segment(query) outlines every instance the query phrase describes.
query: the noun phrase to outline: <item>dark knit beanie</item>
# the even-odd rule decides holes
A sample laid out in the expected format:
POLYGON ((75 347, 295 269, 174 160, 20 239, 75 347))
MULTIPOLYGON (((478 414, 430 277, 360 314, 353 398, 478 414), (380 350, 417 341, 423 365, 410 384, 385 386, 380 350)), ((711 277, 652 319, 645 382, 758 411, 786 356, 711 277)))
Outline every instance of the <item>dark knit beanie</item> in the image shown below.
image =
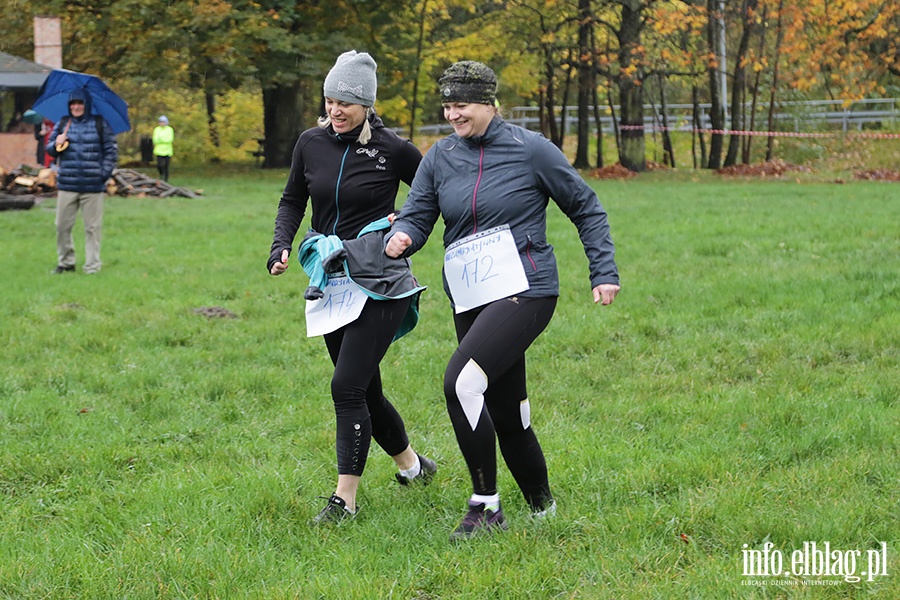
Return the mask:
POLYGON ((351 50, 340 55, 324 80, 323 91, 325 97, 349 103, 371 107, 375 104, 377 90, 376 65, 374 60, 368 53, 351 50))
POLYGON ((496 100, 497 80, 494 71, 484 64, 476 61, 462 61, 453 64, 445 70, 439 80, 441 102, 449 102, 472 103, 494 105, 496 100))

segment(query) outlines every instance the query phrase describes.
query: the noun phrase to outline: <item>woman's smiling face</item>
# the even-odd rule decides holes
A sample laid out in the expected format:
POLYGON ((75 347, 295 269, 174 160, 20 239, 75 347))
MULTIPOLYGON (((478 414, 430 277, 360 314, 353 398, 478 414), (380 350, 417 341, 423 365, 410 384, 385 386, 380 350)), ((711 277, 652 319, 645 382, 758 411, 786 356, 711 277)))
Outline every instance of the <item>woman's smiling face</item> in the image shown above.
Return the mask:
POLYGON ((466 138, 483 135, 496 113, 495 107, 485 104, 458 102, 443 102, 444 116, 453 127, 455 132, 461 137, 466 138))
POLYGON ((354 129, 364 121, 366 117, 366 107, 358 104, 353 104, 325 97, 325 109, 335 133, 344 134, 354 129))

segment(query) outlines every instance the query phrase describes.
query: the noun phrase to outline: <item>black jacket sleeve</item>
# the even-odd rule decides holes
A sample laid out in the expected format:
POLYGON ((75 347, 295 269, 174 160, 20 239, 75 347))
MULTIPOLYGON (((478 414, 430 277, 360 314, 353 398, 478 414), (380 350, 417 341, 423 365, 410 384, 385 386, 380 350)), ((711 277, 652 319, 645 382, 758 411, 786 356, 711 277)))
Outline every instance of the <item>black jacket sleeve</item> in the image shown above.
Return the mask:
POLYGON ((282 250, 286 249, 291 253, 293 241, 304 217, 309 195, 307 184, 304 174, 304 167, 302 153, 302 144, 304 140, 301 135, 296 144, 293 153, 291 167, 287 182, 279 202, 275 223, 273 239, 267 264, 267 272, 270 272, 273 264, 281 259, 282 250))

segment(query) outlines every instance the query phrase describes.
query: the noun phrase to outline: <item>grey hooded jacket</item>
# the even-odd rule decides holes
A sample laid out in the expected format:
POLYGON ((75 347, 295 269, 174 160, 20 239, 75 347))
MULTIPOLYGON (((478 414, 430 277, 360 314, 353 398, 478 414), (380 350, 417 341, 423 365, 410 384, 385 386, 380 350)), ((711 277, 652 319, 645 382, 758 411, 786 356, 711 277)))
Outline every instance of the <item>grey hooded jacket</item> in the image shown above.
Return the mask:
POLYGON ((508 123, 498 116, 493 119, 483 136, 463 139, 454 134, 434 144, 423 159, 412 184, 407 200, 386 239, 398 230, 407 233, 413 241, 403 256, 412 254, 424 245, 440 215, 446 224, 443 239, 445 249, 454 242, 473 233, 508 224, 512 232, 530 287, 519 295, 525 297, 546 297, 559 295, 559 281, 555 256, 546 236, 547 207, 551 197, 576 227, 589 262, 591 288, 604 283, 618 284, 619 280, 607 216, 596 195, 556 146, 539 134, 508 123))

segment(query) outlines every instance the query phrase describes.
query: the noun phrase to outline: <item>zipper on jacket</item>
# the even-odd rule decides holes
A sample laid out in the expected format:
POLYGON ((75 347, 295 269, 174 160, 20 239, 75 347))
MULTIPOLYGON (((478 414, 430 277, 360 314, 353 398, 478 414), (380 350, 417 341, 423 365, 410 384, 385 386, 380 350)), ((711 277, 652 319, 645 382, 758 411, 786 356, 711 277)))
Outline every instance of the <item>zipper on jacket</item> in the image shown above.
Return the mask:
MULTIPOLYGON (((340 217, 339 196, 339 192, 345 161, 350 149, 350 143, 347 143, 347 146, 341 160, 340 166, 335 189, 335 222, 333 228, 332 234, 337 236, 337 227, 340 217)), ((341 139, 339 135, 337 135, 337 139, 341 139)))
POLYGON ((525 252, 527 257, 531 264, 534 271, 537 271, 536 263, 534 261, 530 253, 532 245, 532 239, 530 235, 526 235, 527 243, 525 252))
POLYGON ((476 210, 477 200, 477 194, 483 172, 484 145, 480 145, 480 149, 479 166, 478 175, 473 193, 472 208, 473 224, 474 222, 473 233, 477 233, 477 214, 476 210))

